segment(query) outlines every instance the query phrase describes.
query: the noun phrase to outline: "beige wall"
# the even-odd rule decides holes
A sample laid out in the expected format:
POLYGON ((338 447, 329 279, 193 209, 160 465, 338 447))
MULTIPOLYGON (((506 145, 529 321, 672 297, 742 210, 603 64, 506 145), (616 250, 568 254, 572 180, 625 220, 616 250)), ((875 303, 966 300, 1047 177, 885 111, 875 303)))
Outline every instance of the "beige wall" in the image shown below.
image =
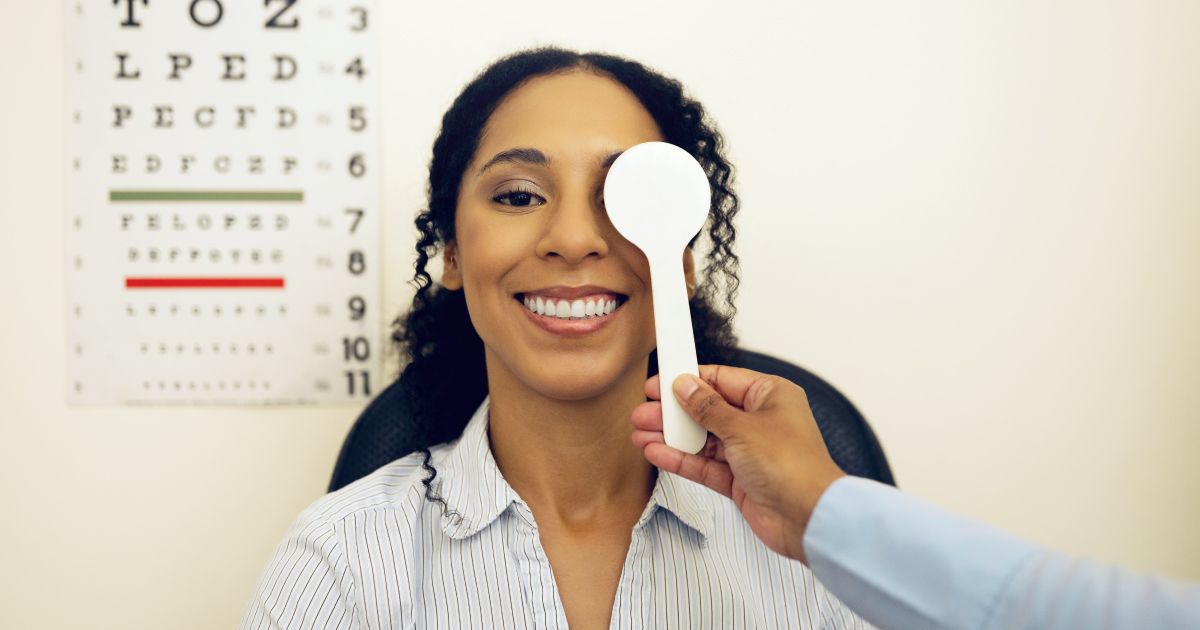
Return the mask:
MULTIPOLYGON (((1200 46, 1195 37, 1200 5, 1193 2, 811 3, 737 9, 615 0, 602 6, 560 2, 510 3, 488 16, 466 2, 385 2, 382 79, 385 110, 385 294, 392 314, 406 301, 412 213, 421 203, 424 167, 439 115, 466 79, 501 51, 548 41, 629 54, 678 76, 707 104, 727 135, 744 202, 739 242, 745 268, 739 325, 745 344, 807 365, 842 388, 873 421, 904 488, 1055 547, 1181 578, 1200 579, 1200 386, 1200 46)), ((62 55, 60 2, 5 2, 0 63, 0 192, 4 301, 0 412, 0 541, 0 628, 214 628, 234 625, 255 578, 292 517, 321 493, 354 408, 71 408, 65 407, 61 185, 62 55)))

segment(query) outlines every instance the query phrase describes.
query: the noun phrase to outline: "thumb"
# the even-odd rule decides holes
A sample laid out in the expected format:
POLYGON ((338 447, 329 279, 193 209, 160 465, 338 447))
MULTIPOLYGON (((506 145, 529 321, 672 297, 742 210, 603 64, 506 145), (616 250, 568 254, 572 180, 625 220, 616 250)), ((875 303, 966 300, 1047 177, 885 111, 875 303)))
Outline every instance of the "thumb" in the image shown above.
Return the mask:
POLYGON ((740 411, 729 404, 721 395, 702 380, 691 374, 682 374, 673 382, 673 389, 677 398, 684 409, 696 422, 719 438, 725 439, 733 427, 734 421, 740 411))

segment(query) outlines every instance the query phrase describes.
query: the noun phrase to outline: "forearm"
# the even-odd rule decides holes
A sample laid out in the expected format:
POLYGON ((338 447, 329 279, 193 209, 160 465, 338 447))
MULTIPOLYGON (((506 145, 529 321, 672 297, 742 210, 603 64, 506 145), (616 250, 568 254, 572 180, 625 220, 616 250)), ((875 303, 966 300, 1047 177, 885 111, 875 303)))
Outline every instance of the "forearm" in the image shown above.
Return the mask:
POLYGON ((983 628, 998 592, 1023 564, 1034 558, 1039 548, 997 530, 948 513, 925 502, 884 485, 859 478, 849 477, 834 482, 821 498, 805 532, 804 543, 808 564, 825 586, 868 621, 883 628, 983 628), (965 563, 962 553, 970 553, 972 560, 965 563))
POLYGON ((868 621, 882 628, 1088 628, 1200 627, 1200 585, 1185 586, 1076 559, 1044 549, 992 527, 953 514, 887 486, 856 478, 835 481, 818 503, 804 537, 806 557, 815 574, 829 590, 868 621))
POLYGON ((1156 628, 1165 629, 1200 628, 1200 585, 1175 583, 1156 576, 1136 573, 1113 566, 1045 550, 1020 568, 998 602, 987 628, 1029 627, 1064 630, 1077 628, 1114 629, 1156 628))

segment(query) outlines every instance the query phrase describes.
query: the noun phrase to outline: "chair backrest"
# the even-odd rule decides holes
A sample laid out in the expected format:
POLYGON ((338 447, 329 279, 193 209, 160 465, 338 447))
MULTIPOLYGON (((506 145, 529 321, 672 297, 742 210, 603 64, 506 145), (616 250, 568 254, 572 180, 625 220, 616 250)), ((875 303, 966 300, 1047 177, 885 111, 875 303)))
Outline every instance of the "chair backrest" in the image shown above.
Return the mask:
MULTIPOLYGON (((802 387, 806 393, 815 418, 834 461, 847 473, 894 485, 894 478, 879 442, 865 419, 847 398, 823 379, 798 366, 764 354, 743 350, 732 365, 784 377, 802 387)), ((400 382, 396 381, 379 394, 362 413, 349 432, 340 452, 328 490, 334 491, 415 450, 417 443, 409 419, 411 412, 400 382)))

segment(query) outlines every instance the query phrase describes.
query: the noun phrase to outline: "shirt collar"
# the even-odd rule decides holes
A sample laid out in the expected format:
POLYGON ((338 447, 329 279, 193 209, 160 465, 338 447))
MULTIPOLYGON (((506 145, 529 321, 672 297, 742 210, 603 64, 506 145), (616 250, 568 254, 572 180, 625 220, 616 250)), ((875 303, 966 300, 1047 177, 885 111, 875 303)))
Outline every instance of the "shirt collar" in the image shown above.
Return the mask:
POLYGON ((447 456, 438 466, 441 491, 447 507, 442 519, 442 530, 452 538, 459 539, 471 536, 492 522, 519 498, 500 473, 490 448, 487 430, 490 397, 486 397, 466 426, 461 437, 451 447, 447 456))
POLYGON ((712 508, 705 495, 710 491, 688 480, 660 470, 649 504, 635 527, 640 528, 652 517, 655 510, 660 509, 673 516, 682 523, 698 533, 702 542, 706 541, 712 531, 714 519, 712 508))
MULTIPOLYGON (((487 433, 490 397, 486 397, 468 423, 459 439, 451 445, 448 453, 438 465, 437 483, 447 508, 442 517, 442 529, 450 538, 461 539, 471 536, 491 524, 515 502, 521 504, 521 499, 502 476, 492 453, 487 433)), ((713 527, 713 514, 705 493, 710 491, 688 480, 660 471, 647 507, 634 528, 642 528, 660 508, 707 539, 713 527)))

